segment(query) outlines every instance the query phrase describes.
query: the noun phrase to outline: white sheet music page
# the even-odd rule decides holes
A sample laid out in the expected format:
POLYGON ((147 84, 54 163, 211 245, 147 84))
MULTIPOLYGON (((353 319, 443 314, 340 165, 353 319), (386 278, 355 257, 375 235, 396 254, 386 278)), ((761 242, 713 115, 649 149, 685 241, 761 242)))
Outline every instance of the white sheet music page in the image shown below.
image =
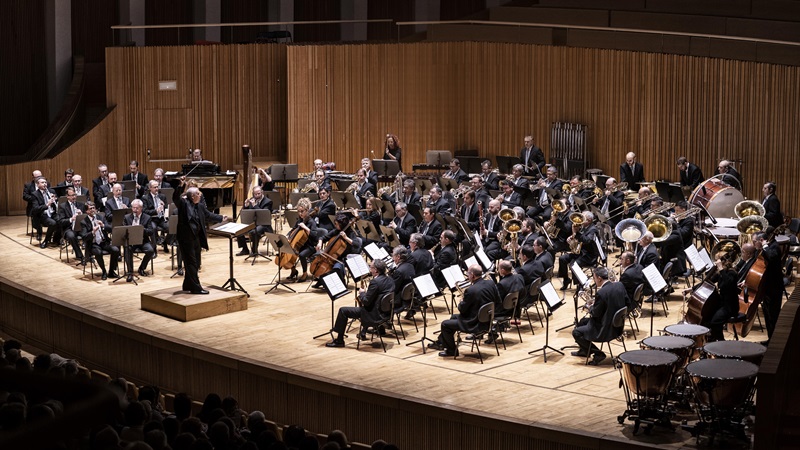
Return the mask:
POLYGON ((485 270, 490 270, 492 266, 492 263, 482 248, 475 250, 475 255, 480 263, 481 267, 485 270))
POLYGON ((439 294, 439 290, 435 284, 430 274, 426 273, 417 277, 412 280, 418 292, 422 298, 425 298, 439 294))
POLYGON ((714 262, 712 261, 708 252, 705 248, 700 248, 702 249, 698 252, 703 261, 706 265, 706 267, 710 268, 714 266, 714 262))
POLYGON ((214 228, 215 230, 228 233, 230 234, 234 234, 250 225, 246 223, 245 224, 232 222, 227 223, 223 224, 214 228))
POLYGON ((604 261, 607 259, 602 247, 602 245, 600 241, 596 235, 595 234, 594 241, 594 242, 598 251, 601 260, 604 261))
POLYGON ((337 296, 347 291, 346 287, 339 276, 336 272, 332 272, 321 277, 323 282, 332 296, 337 296))
POLYGON ((657 268, 654 263, 652 263, 643 269, 643 273, 645 276, 646 280, 654 292, 658 292, 667 287, 666 282, 657 268))
POLYGON ((449 288, 454 289, 458 283, 466 281, 459 265, 456 264, 441 270, 442 274, 446 281, 449 288))
POLYGON ((476 257, 475 256, 471 256, 464 261, 467 268, 473 265, 477 265, 476 264, 480 266, 480 264, 476 257))
POLYGON ((701 257, 696 247, 690 245, 684 249, 687 259, 694 268, 697 273, 701 272, 708 268, 705 262, 701 257))
POLYGON ((476 230, 473 234, 474 234, 475 241, 477 242, 478 246, 478 248, 482 250, 483 248, 480 232, 476 230))
POLYGON ((582 268, 579 266, 577 262, 572 262, 574 263, 570 266, 573 273, 577 279, 580 286, 585 286, 588 284, 589 280, 585 273, 584 273, 582 268))
POLYGON ((557 304, 561 302, 561 299, 558 294, 554 287, 550 281, 540 285, 540 292, 544 297, 550 309, 553 309, 557 304))
POLYGON ((383 259, 389 256, 388 252, 384 249, 378 246, 373 242, 363 248, 372 260, 383 259))
POLYGON ((351 254, 347 256, 346 263, 354 278, 359 279, 362 277, 370 274, 369 268, 365 261, 360 254, 351 254))

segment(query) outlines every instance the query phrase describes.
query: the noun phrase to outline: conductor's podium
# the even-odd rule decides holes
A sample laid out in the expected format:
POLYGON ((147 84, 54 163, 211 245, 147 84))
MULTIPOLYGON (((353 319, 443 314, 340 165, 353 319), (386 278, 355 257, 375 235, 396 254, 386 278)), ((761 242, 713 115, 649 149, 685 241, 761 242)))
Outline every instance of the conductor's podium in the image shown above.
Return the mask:
POLYGON ((247 309, 247 294, 243 292, 226 290, 216 286, 208 286, 204 288, 210 292, 206 295, 199 295, 191 294, 174 287, 148 292, 141 294, 141 309, 185 322, 215 316, 247 309))

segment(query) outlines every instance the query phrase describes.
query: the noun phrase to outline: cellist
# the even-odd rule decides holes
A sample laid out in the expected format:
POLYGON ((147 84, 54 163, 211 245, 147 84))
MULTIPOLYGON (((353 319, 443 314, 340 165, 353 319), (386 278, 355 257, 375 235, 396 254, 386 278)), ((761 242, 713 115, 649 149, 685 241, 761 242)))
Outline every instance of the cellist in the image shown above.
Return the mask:
POLYGON ((728 322, 731 317, 735 317, 739 310, 739 304, 738 299, 739 289, 737 285, 738 277, 729 256, 722 252, 717 253, 715 263, 718 272, 710 278, 716 281, 718 293, 720 297, 719 307, 707 319, 704 316, 702 325, 707 326, 710 330, 710 342, 724 340, 723 331, 723 326, 728 322))
MULTIPOLYGON (((349 254, 360 254, 362 241, 356 234, 351 226, 351 216, 348 214, 338 213, 335 218, 334 224, 335 228, 327 233, 316 245, 317 252, 321 253, 323 249, 323 245, 326 245, 325 251, 330 255, 330 245, 337 237, 343 243, 344 247, 333 256, 338 260, 333 265, 332 270, 336 271, 340 276, 343 281, 345 279, 344 266, 343 262, 349 254)), ((321 280, 319 280, 311 287, 318 288, 322 287, 321 280)), ((316 258, 322 258, 325 256, 317 255, 316 258)), ((319 277, 321 274, 313 274, 319 277)))
POLYGON ((293 266, 289 279, 297 279, 298 282, 306 281, 309 277, 307 271, 308 259, 315 253, 318 240, 314 232, 317 228, 316 221, 310 216, 311 202, 306 198, 301 198, 298 202, 297 209, 299 217, 294 227, 289 233, 291 235, 295 228, 300 228, 308 233, 308 238, 304 245, 298 250, 298 258, 300 261, 303 273, 298 279, 298 270, 293 266))

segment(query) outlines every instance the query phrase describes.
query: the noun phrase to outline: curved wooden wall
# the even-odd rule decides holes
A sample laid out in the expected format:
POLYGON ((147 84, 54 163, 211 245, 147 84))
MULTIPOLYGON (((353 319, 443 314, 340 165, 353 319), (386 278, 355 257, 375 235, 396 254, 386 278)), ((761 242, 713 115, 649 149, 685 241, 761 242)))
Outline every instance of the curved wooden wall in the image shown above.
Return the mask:
POLYGON ((380 155, 386 132, 396 133, 401 141, 405 170, 411 170, 411 163, 423 162, 426 149, 479 149, 481 156, 517 155, 524 135, 531 132, 548 156, 550 127, 553 120, 588 124, 590 165, 618 177, 618 167, 627 151, 635 151, 645 166, 647 179, 679 179, 674 160, 683 154, 700 166, 708 177, 713 174, 719 156, 742 159, 747 197, 760 199, 760 188, 765 180, 776 180, 785 212, 798 214, 799 193, 793 188, 800 161, 797 150, 800 139, 800 68, 708 58, 607 50, 496 43, 454 42, 439 43, 295 46, 288 47, 289 161, 299 161, 301 171, 309 170, 314 156, 337 162, 337 167, 352 172, 372 148, 380 155))

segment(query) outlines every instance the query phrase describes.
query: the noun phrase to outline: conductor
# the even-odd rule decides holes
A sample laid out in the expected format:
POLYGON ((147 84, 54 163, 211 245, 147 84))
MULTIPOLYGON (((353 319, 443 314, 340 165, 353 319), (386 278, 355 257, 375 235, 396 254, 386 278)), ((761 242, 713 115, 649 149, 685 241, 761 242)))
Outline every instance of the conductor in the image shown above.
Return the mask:
POLYGON ((206 294, 210 293, 201 286, 198 275, 201 248, 208 250, 208 245, 206 233, 206 221, 215 222, 228 221, 227 216, 212 213, 200 205, 202 195, 199 189, 195 187, 190 187, 183 197, 182 192, 187 177, 183 176, 179 179, 170 181, 174 189, 173 196, 173 201, 178 208, 178 224, 176 236, 184 261, 185 275, 182 289, 193 294, 206 294))

